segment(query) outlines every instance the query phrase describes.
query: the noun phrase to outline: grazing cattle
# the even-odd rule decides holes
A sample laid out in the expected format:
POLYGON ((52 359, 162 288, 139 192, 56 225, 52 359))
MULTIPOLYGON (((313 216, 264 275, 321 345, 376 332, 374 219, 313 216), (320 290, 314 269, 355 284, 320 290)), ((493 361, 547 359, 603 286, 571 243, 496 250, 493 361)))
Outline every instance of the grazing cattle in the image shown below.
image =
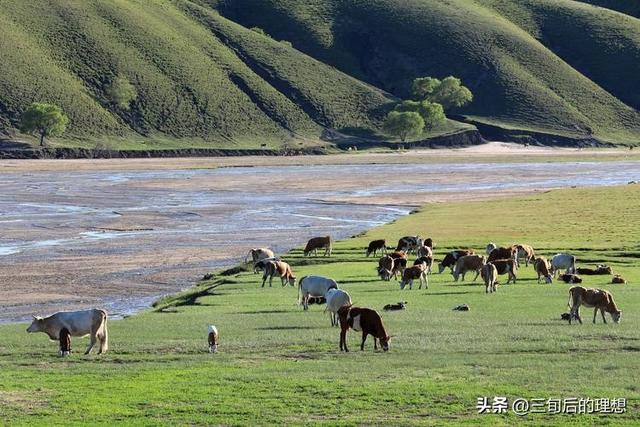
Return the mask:
POLYGON ((374 240, 369 243, 366 253, 367 258, 368 257, 372 254, 376 256, 379 250, 383 253, 381 254, 385 254, 387 253, 386 246, 386 240, 382 239, 378 239, 380 240, 374 240))
POLYGON ((509 247, 499 247, 492 250, 488 257, 487 262, 491 262, 496 260, 511 259, 517 260, 517 249, 514 245, 509 247))
POLYGON ((44 318, 34 316, 34 320, 27 330, 28 333, 42 332, 46 333, 51 340, 59 341, 62 329, 66 328, 70 336, 79 337, 90 335, 90 342, 84 354, 89 354, 98 340, 100 341, 99 354, 106 352, 108 348, 107 317, 107 311, 100 309, 90 309, 88 310, 65 312, 59 312, 44 318))
POLYGON ((262 286, 263 288, 268 277, 269 279, 269 287, 273 286, 272 285, 272 280, 274 275, 280 276, 282 287, 286 286, 287 282, 291 286, 295 286, 295 277, 289 264, 285 262, 281 261, 270 261, 266 266, 263 276, 262 286))
POLYGON ((538 283, 540 283, 542 277, 548 285, 552 283, 552 276, 549 270, 550 266, 549 262, 546 258, 542 257, 538 257, 534 262, 534 267, 538 277, 538 283))
POLYGON ((439 263, 439 273, 442 273, 447 267, 451 269, 451 273, 458 259, 463 256, 474 255, 474 251, 469 249, 467 250, 457 250, 449 252, 444 258, 443 261, 439 263))
POLYGON ((419 289, 421 289, 424 280, 426 289, 428 289, 428 284, 427 267, 426 263, 422 262, 422 263, 409 267, 404 270, 402 274, 402 279, 400 283, 400 289, 403 290, 408 283, 410 290, 412 289, 412 285, 414 280, 419 279, 420 283, 419 289))
POLYGON ((254 273, 258 273, 260 271, 264 271, 267 265, 272 261, 280 261, 280 257, 274 257, 270 258, 267 258, 261 259, 257 261, 253 264, 253 269, 254 273))
POLYGON ((578 320, 582 325, 582 322, 579 311, 581 305, 594 308, 594 312, 593 323, 596 323, 596 317, 599 309, 604 323, 607 323, 605 317, 605 311, 609 313, 615 323, 619 323, 621 319, 621 310, 618 309, 611 294, 605 290, 589 288, 585 288, 580 286, 576 286, 569 289, 569 300, 568 305, 571 315, 569 322, 574 318, 578 320))
POLYGON ((402 301, 395 304, 386 304, 383 308, 384 311, 393 311, 404 310, 406 307, 407 302, 406 301, 402 301))
POLYGON ((498 272, 495 265, 491 263, 487 263, 482 267, 481 272, 481 276, 485 283, 486 293, 492 293, 497 291, 497 284, 498 272))
POLYGON ((361 351, 364 350, 364 346, 367 336, 372 334, 374 341, 374 349, 378 350, 376 340, 379 340, 381 346, 384 351, 388 351, 390 338, 387 334, 380 316, 376 311, 368 308, 363 308, 348 306, 344 306, 338 312, 341 327, 340 340, 340 351, 349 352, 346 341, 346 334, 349 329, 356 331, 362 331, 361 351))
POLYGON ((470 311, 470 307, 466 304, 462 304, 453 308, 453 311, 466 311, 464 312, 470 311))
POLYGON ((559 279, 569 284, 578 283, 582 283, 582 279, 577 275, 573 274, 564 273, 559 275, 559 279))
POLYGON ((399 239, 398 244, 395 251, 403 251, 408 253, 416 251, 419 247, 423 245, 422 239, 418 236, 405 236, 399 239))
POLYGON ((535 252, 531 246, 523 244, 517 244, 516 247, 516 259, 519 263, 520 258, 525 260, 525 266, 529 266, 527 265, 531 262, 532 264, 535 260, 535 252))
POLYGON ((486 249, 486 255, 490 255, 492 251, 498 247, 495 243, 491 242, 487 244, 486 249))
MULTIPOLYGON (((245 264, 247 261, 249 256, 251 256, 254 265, 259 261, 266 258, 275 258, 273 251, 267 248, 253 248, 248 251, 248 253, 245 258, 245 264)), ((254 268, 254 273, 258 273, 257 272, 254 268)))
POLYGON ((346 292, 342 290, 338 289, 329 289, 326 294, 326 303, 325 312, 329 310, 330 314, 331 326, 338 326, 338 321, 337 314, 340 308, 344 306, 352 306, 352 301, 350 295, 346 292))
POLYGON ((513 259, 508 259, 504 260, 495 260, 490 262, 496 267, 498 275, 508 274, 508 279, 506 284, 513 282, 515 285, 517 277, 516 274, 518 266, 516 261, 513 259))
POLYGON ((208 325, 208 338, 209 352, 212 353, 216 353, 218 350, 218 339, 219 337, 217 328, 213 325, 208 325))
POLYGON ((397 276, 398 275, 402 276, 407 266, 407 259, 405 258, 395 258, 392 273, 393 278, 396 278, 397 276))
POLYGON ((325 249, 324 256, 331 256, 332 248, 332 240, 330 236, 325 236, 323 237, 315 237, 310 239, 307 243, 304 250, 304 256, 308 256, 313 252, 315 257, 317 255, 317 249, 325 249))
POLYGON ((326 297, 326 294, 329 289, 338 289, 338 286, 335 280, 319 276, 306 276, 301 278, 298 284, 299 296, 299 304, 303 305, 304 310, 308 310, 308 301, 310 297, 326 297))
POLYGON ((419 247, 417 251, 416 255, 418 258, 425 257, 433 257, 433 251, 431 247, 424 245, 420 247, 419 247))
POLYGON ((561 316, 561 320, 565 320, 570 321, 571 319, 571 314, 569 313, 562 313, 561 316))
POLYGON ((469 255, 460 257, 457 261, 454 268, 452 274, 456 283, 461 275, 462 280, 465 281, 465 274, 469 271, 475 271, 476 275, 473 280, 474 282, 479 275, 482 268, 486 262, 486 257, 477 255, 469 255))
POLYGON ((379 277, 383 280, 388 281, 390 280, 394 270, 394 258, 386 255, 379 259, 379 262, 377 270, 379 277))
POLYGON ((59 355, 63 357, 69 356, 71 353, 71 347, 70 332, 66 327, 61 329, 59 339, 59 355))
POLYGON ((576 268, 576 274, 589 275, 611 275, 613 274, 612 269, 610 266, 604 265, 597 265, 595 269, 589 268, 576 268))
POLYGON ((434 260, 433 261, 433 256, 424 256, 420 257, 415 260, 413 265, 417 265, 425 262, 427 270, 427 274, 431 274, 434 260))
POLYGON ((575 256, 565 253, 559 253, 552 257, 551 262, 551 274, 556 278, 557 273, 564 268, 567 274, 571 274, 575 273, 576 269, 575 265, 576 261, 575 256))
POLYGON ((619 275, 615 275, 612 279, 612 284, 626 284, 627 282, 623 277, 619 275))

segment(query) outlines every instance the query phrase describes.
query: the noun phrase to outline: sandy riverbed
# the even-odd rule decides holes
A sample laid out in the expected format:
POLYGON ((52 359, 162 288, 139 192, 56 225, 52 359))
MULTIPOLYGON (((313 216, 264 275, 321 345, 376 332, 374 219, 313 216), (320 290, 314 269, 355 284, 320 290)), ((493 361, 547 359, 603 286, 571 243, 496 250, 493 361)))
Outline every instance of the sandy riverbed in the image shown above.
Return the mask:
POLYGON ((421 152, 280 158, 157 159, 137 160, 0 161, 0 278, 0 321, 22 319, 31 314, 98 305, 122 314, 143 308, 159 295, 180 290, 213 269, 238 263, 249 247, 270 246, 282 252, 314 235, 330 234, 339 239, 393 219, 424 203, 503 196, 565 186, 617 184, 640 178, 640 163, 623 151, 549 150, 494 143, 462 150, 432 150, 421 152), (610 162, 574 162, 598 157, 610 162))

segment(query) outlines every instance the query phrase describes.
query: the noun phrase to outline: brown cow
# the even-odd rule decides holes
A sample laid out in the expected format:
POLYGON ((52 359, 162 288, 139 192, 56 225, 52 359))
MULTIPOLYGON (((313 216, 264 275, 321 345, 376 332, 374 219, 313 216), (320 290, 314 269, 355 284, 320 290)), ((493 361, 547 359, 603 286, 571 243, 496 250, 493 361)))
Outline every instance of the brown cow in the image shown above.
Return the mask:
POLYGON ((484 280, 486 289, 486 293, 492 293, 497 291, 498 280, 498 272, 495 265, 491 263, 486 263, 482 268, 481 272, 481 276, 484 280))
POLYGON ((281 261, 270 261, 266 266, 264 270, 262 286, 263 288, 265 285, 266 279, 269 278, 269 287, 273 286, 272 285, 272 280, 274 275, 280 276, 281 280, 282 286, 286 286, 287 282, 291 286, 295 286, 295 277, 289 264, 285 262, 281 261))
POLYGON ((524 258, 525 262, 525 266, 528 266, 529 262, 533 263, 535 260, 535 253, 533 249, 530 245, 522 244, 518 244, 516 247, 517 254, 516 252, 517 261, 524 258))
POLYGON ((596 317, 599 309, 604 323, 607 323, 604 315, 605 311, 609 313, 615 323, 619 323, 621 319, 621 310, 618 309, 611 294, 605 290, 589 288, 585 288, 580 286, 576 286, 569 289, 569 300, 568 305, 571 315, 569 321, 570 325, 572 319, 575 318, 582 324, 582 322, 579 311, 581 305, 594 308, 594 312, 593 323, 596 323, 596 317))
POLYGON ((517 259, 517 249, 515 245, 508 247, 499 247, 492 250, 488 257, 487 262, 491 262, 495 260, 512 259, 517 259))
POLYGON ((414 280, 419 279, 420 283, 419 289, 421 289, 424 280, 426 289, 428 289, 428 285, 427 268, 426 263, 422 262, 422 263, 409 267, 404 270, 402 274, 402 279, 400 283, 400 289, 403 290, 408 283, 410 289, 412 289, 412 285, 414 280))
POLYGON ((380 345, 384 351, 388 351, 389 347, 388 343, 390 338, 387 334, 380 316, 376 311, 368 308, 363 308, 348 306, 344 306, 338 310, 341 329, 340 338, 340 350, 348 352, 346 341, 346 334, 349 329, 356 331, 362 331, 361 351, 363 351, 367 335, 372 335, 374 339, 374 349, 377 349, 376 339, 380 341, 380 345))
POLYGON ((406 259, 408 258, 407 253, 404 251, 395 251, 388 255, 391 257, 395 259, 401 258, 406 259))
POLYGON ((405 258, 396 258, 394 261, 393 269, 392 270, 392 274, 394 279, 396 278, 398 274, 402 276, 404 272, 407 267, 407 259, 405 258))
POLYGON ((425 257, 433 257, 433 251, 431 247, 424 245, 417 249, 416 255, 418 258, 425 257))
POLYGON ((516 283, 517 262, 513 259, 506 259, 502 260, 495 260, 490 262, 496 267, 498 275, 508 274, 508 279, 506 283, 507 285, 511 282, 516 283))
POLYGON ((452 272, 458 258, 469 255, 475 255, 474 251, 470 249, 464 250, 457 250, 449 252, 444 258, 442 262, 439 263, 439 273, 442 273, 447 267, 450 268, 452 272))
POLYGON ((615 275, 612 279, 611 283, 614 284, 626 284, 627 282, 623 277, 619 275, 615 275))
POLYGON ((595 269, 589 268, 576 268, 576 274, 589 275, 611 275, 613 274, 612 269, 610 266, 604 265, 597 265, 595 269))
POLYGON ((382 280, 389 281, 393 273, 394 267, 394 259, 387 254, 379 259, 379 262, 377 270, 378 274, 382 280))
POLYGON ((423 241, 423 246, 426 246, 432 249, 432 251, 435 246, 433 240, 431 237, 429 237, 423 241))
POLYGON ((387 253, 386 246, 386 240, 384 239, 380 239, 378 240, 374 240, 369 243, 366 253, 367 258, 368 257, 372 254, 376 256, 378 251, 380 250, 381 251, 383 255, 387 253))
POLYGON ((544 257, 537 257, 533 264, 538 277, 538 283, 540 283, 542 277, 548 285, 552 283, 552 276, 550 272, 550 265, 548 260, 544 257))
POLYGON ((456 283, 461 275, 463 281, 465 280, 465 276, 466 272, 471 271, 475 271, 476 275, 473 280, 474 282, 479 275, 482 268, 486 262, 486 257, 477 255, 469 255, 460 257, 457 261, 454 268, 452 274, 456 283))
POLYGON ((306 246, 304 250, 304 256, 308 256, 312 252, 314 252, 314 256, 317 256, 317 249, 325 249, 324 256, 331 256, 332 248, 332 241, 330 236, 326 236, 324 237, 316 237, 312 238, 308 241, 306 246))
POLYGON ((60 346, 59 355, 63 357, 69 356, 71 353, 71 338, 70 340, 71 335, 68 329, 66 327, 61 329, 59 339, 60 346))

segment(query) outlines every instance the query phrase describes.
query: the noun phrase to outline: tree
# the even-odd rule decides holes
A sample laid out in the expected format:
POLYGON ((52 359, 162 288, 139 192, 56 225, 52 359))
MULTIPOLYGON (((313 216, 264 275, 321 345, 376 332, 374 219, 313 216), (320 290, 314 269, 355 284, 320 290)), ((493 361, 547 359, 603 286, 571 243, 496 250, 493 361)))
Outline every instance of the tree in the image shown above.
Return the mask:
POLYGON ((44 103, 32 103, 24 112, 21 119, 21 131, 26 133, 37 134, 40 136, 40 146, 43 146, 45 137, 59 136, 63 134, 69 121, 68 117, 64 113, 62 109, 58 106, 44 103))
POLYGON ((423 131, 425 124, 419 113, 413 112, 407 112, 391 111, 387 116, 384 125, 384 130, 389 134, 399 136, 402 142, 404 142, 408 136, 414 135, 418 135, 423 131))
POLYGON ((137 98, 137 89, 124 77, 116 77, 111 83, 107 89, 107 93, 111 100, 121 108, 128 110, 130 107, 130 103, 137 98))
POLYGON ((412 86, 412 96, 418 100, 426 100, 435 103, 441 104, 445 110, 462 107, 473 100, 473 94, 469 89, 461 84, 461 80, 453 76, 449 76, 442 80, 429 77, 415 79, 412 86))
POLYGON ((404 112, 416 112, 423 118, 426 130, 431 130, 438 125, 444 122, 446 118, 444 112, 442 105, 425 100, 423 101, 414 101, 408 100, 400 103, 395 107, 395 111, 404 112))

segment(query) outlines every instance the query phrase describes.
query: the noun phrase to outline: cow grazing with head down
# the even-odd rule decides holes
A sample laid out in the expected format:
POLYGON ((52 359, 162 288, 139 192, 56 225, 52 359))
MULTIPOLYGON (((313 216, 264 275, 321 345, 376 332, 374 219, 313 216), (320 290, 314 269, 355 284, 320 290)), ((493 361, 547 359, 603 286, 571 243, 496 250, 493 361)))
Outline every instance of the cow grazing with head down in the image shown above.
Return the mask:
POLYGON ((315 257, 317 255, 317 249, 324 249, 324 256, 331 256, 332 248, 332 240, 330 236, 325 236, 323 237, 314 237, 309 240, 306 245, 304 251, 304 256, 309 256, 313 252, 315 257))
POLYGON ((403 251, 407 253, 414 252, 423 245, 422 239, 418 236, 405 236, 400 238, 397 245, 396 251, 403 251))
POLYGON ((289 264, 285 262, 281 261, 271 261, 266 265, 263 276, 262 286, 263 288, 268 277, 269 279, 269 287, 273 286, 272 285, 272 280, 275 275, 281 278, 281 283, 283 287, 287 284, 291 286, 295 286, 295 277, 289 264))
POLYGON ((272 261, 280 261, 280 257, 274 257, 270 258, 264 258, 257 261, 253 264, 253 269, 254 273, 258 273, 260 271, 264 271, 265 270, 267 265, 272 261))
POLYGON ((378 240, 374 240, 369 243, 366 253, 367 258, 368 257, 372 254, 376 256, 378 251, 380 251, 384 256, 387 252, 386 247, 386 240, 384 239, 380 239, 378 240))
POLYGON ((308 302, 310 297, 326 297, 327 292, 331 289, 339 289, 336 281, 332 279, 320 276, 305 276, 300 279, 298 284, 299 298, 298 303, 303 305, 304 310, 308 310, 308 302))
POLYGON ((340 351, 349 352, 346 341, 346 334, 349 329, 356 331, 362 331, 361 351, 363 351, 365 342, 368 335, 372 335, 374 340, 374 349, 377 349, 377 340, 379 340, 381 346, 384 351, 388 351, 390 338, 387 334, 380 316, 376 311, 368 308, 362 308, 350 306, 343 306, 338 312, 341 329, 340 338, 340 351))
POLYGON ((450 269, 452 273, 455 266, 456 262, 460 257, 470 255, 474 255, 474 251, 469 249, 465 250, 457 250, 449 252, 444 258, 442 262, 440 262, 438 268, 440 274, 447 268, 451 268, 450 269))
POLYGON ((570 309, 570 315, 569 322, 571 325, 571 320, 575 318, 582 324, 582 322, 579 311, 581 305, 594 308, 593 323, 596 323, 596 317, 599 309, 604 323, 607 323, 604 315, 605 311, 609 313, 615 323, 619 323, 621 319, 621 310, 618 309, 611 294, 605 290, 589 288, 585 288, 580 286, 576 286, 569 289, 569 299, 568 306, 570 309))
POLYGON ((258 261, 268 258, 275 258, 273 251, 267 248, 251 248, 245 257, 245 264, 247 261, 249 256, 251 256, 254 267, 254 273, 257 273, 255 266, 258 261))
POLYGON ((403 271, 402 275, 402 279, 400 283, 400 289, 403 290, 408 284, 411 291, 412 285, 414 280, 418 279, 420 283, 419 288, 420 290, 424 281, 426 289, 428 289, 428 284, 427 267, 425 261, 416 265, 407 268, 403 271))
POLYGON ((516 255, 518 263, 520 259, 524 259, 526 267, 531 262, 532 264, 535 260, 535 252, 533 248, 529 245, 523 244, 516 245, 517 254, 516 255))
POLYGON ((549 271, 550 265, 548 261, 545 257, 538 257, 533 264, 538 277, 538 283, 540 283, 542 277, 547 284, 551 284, 553 280, 552 281, 552 276, 549 271))
POLYGON ((517 261, 517 250, 516 246, 512 246, 508 247, 499 247, 492 250, 488 257, 487 261, 490 262, 497 260, 509 259, 513 259, 517 261))
POLYGON ((495 260, 490 262, 496 267, 497 275, 501 275, 508 274, 508 279, 506 283, 507 285, 511 282, 516 283, 517 278, 516 274, 518 266, 517 262, 513 259, 508 259, 504 260, 495 260))
POLYGON ((386 255, 379 259, 379 262, 377 270, 378 274, 382 280, 388 281, 390 280, 394 270, 394 258, 386 255))
POLYGON ((485 283, 486 290, 484 291, 487 293, 492 293, 497 291, 498 277, 498 272, 495 265, 491 263, 487 263, 482 267, 481 272, 481 276, 485 283))
POLYGON ((473 280, 474 282, 480 274, 482 268, 486 262, 486 257, 477 255, 469 255, 461 257, 457 260, 452 274, 456 283, 460 276, 464 282, 465 278, 465 274, 470 271, 476 272, 476 275, 473 280))
POLYGON ((212 353, 216 353, 218 350, 219 335, 216 326, 212 325, 208 325, 208 338, 209 352, 212 353))
POLYGON ((107 311, 100 309, 91 309, 86 310, 67 312, 59 312, 47 317, 40 317, 34 316, 34 320, 27 330, 28 333, 42 332, 48 335, 51 340, 57 341, 61 340, 61 331, 66 328, 68 332, 69 336, 80 337, 90 335, 90 342, 84 354, 89 354, 98 340, 100 343, 98 354, 105 353, 108 349, 107 317, 107 311))

